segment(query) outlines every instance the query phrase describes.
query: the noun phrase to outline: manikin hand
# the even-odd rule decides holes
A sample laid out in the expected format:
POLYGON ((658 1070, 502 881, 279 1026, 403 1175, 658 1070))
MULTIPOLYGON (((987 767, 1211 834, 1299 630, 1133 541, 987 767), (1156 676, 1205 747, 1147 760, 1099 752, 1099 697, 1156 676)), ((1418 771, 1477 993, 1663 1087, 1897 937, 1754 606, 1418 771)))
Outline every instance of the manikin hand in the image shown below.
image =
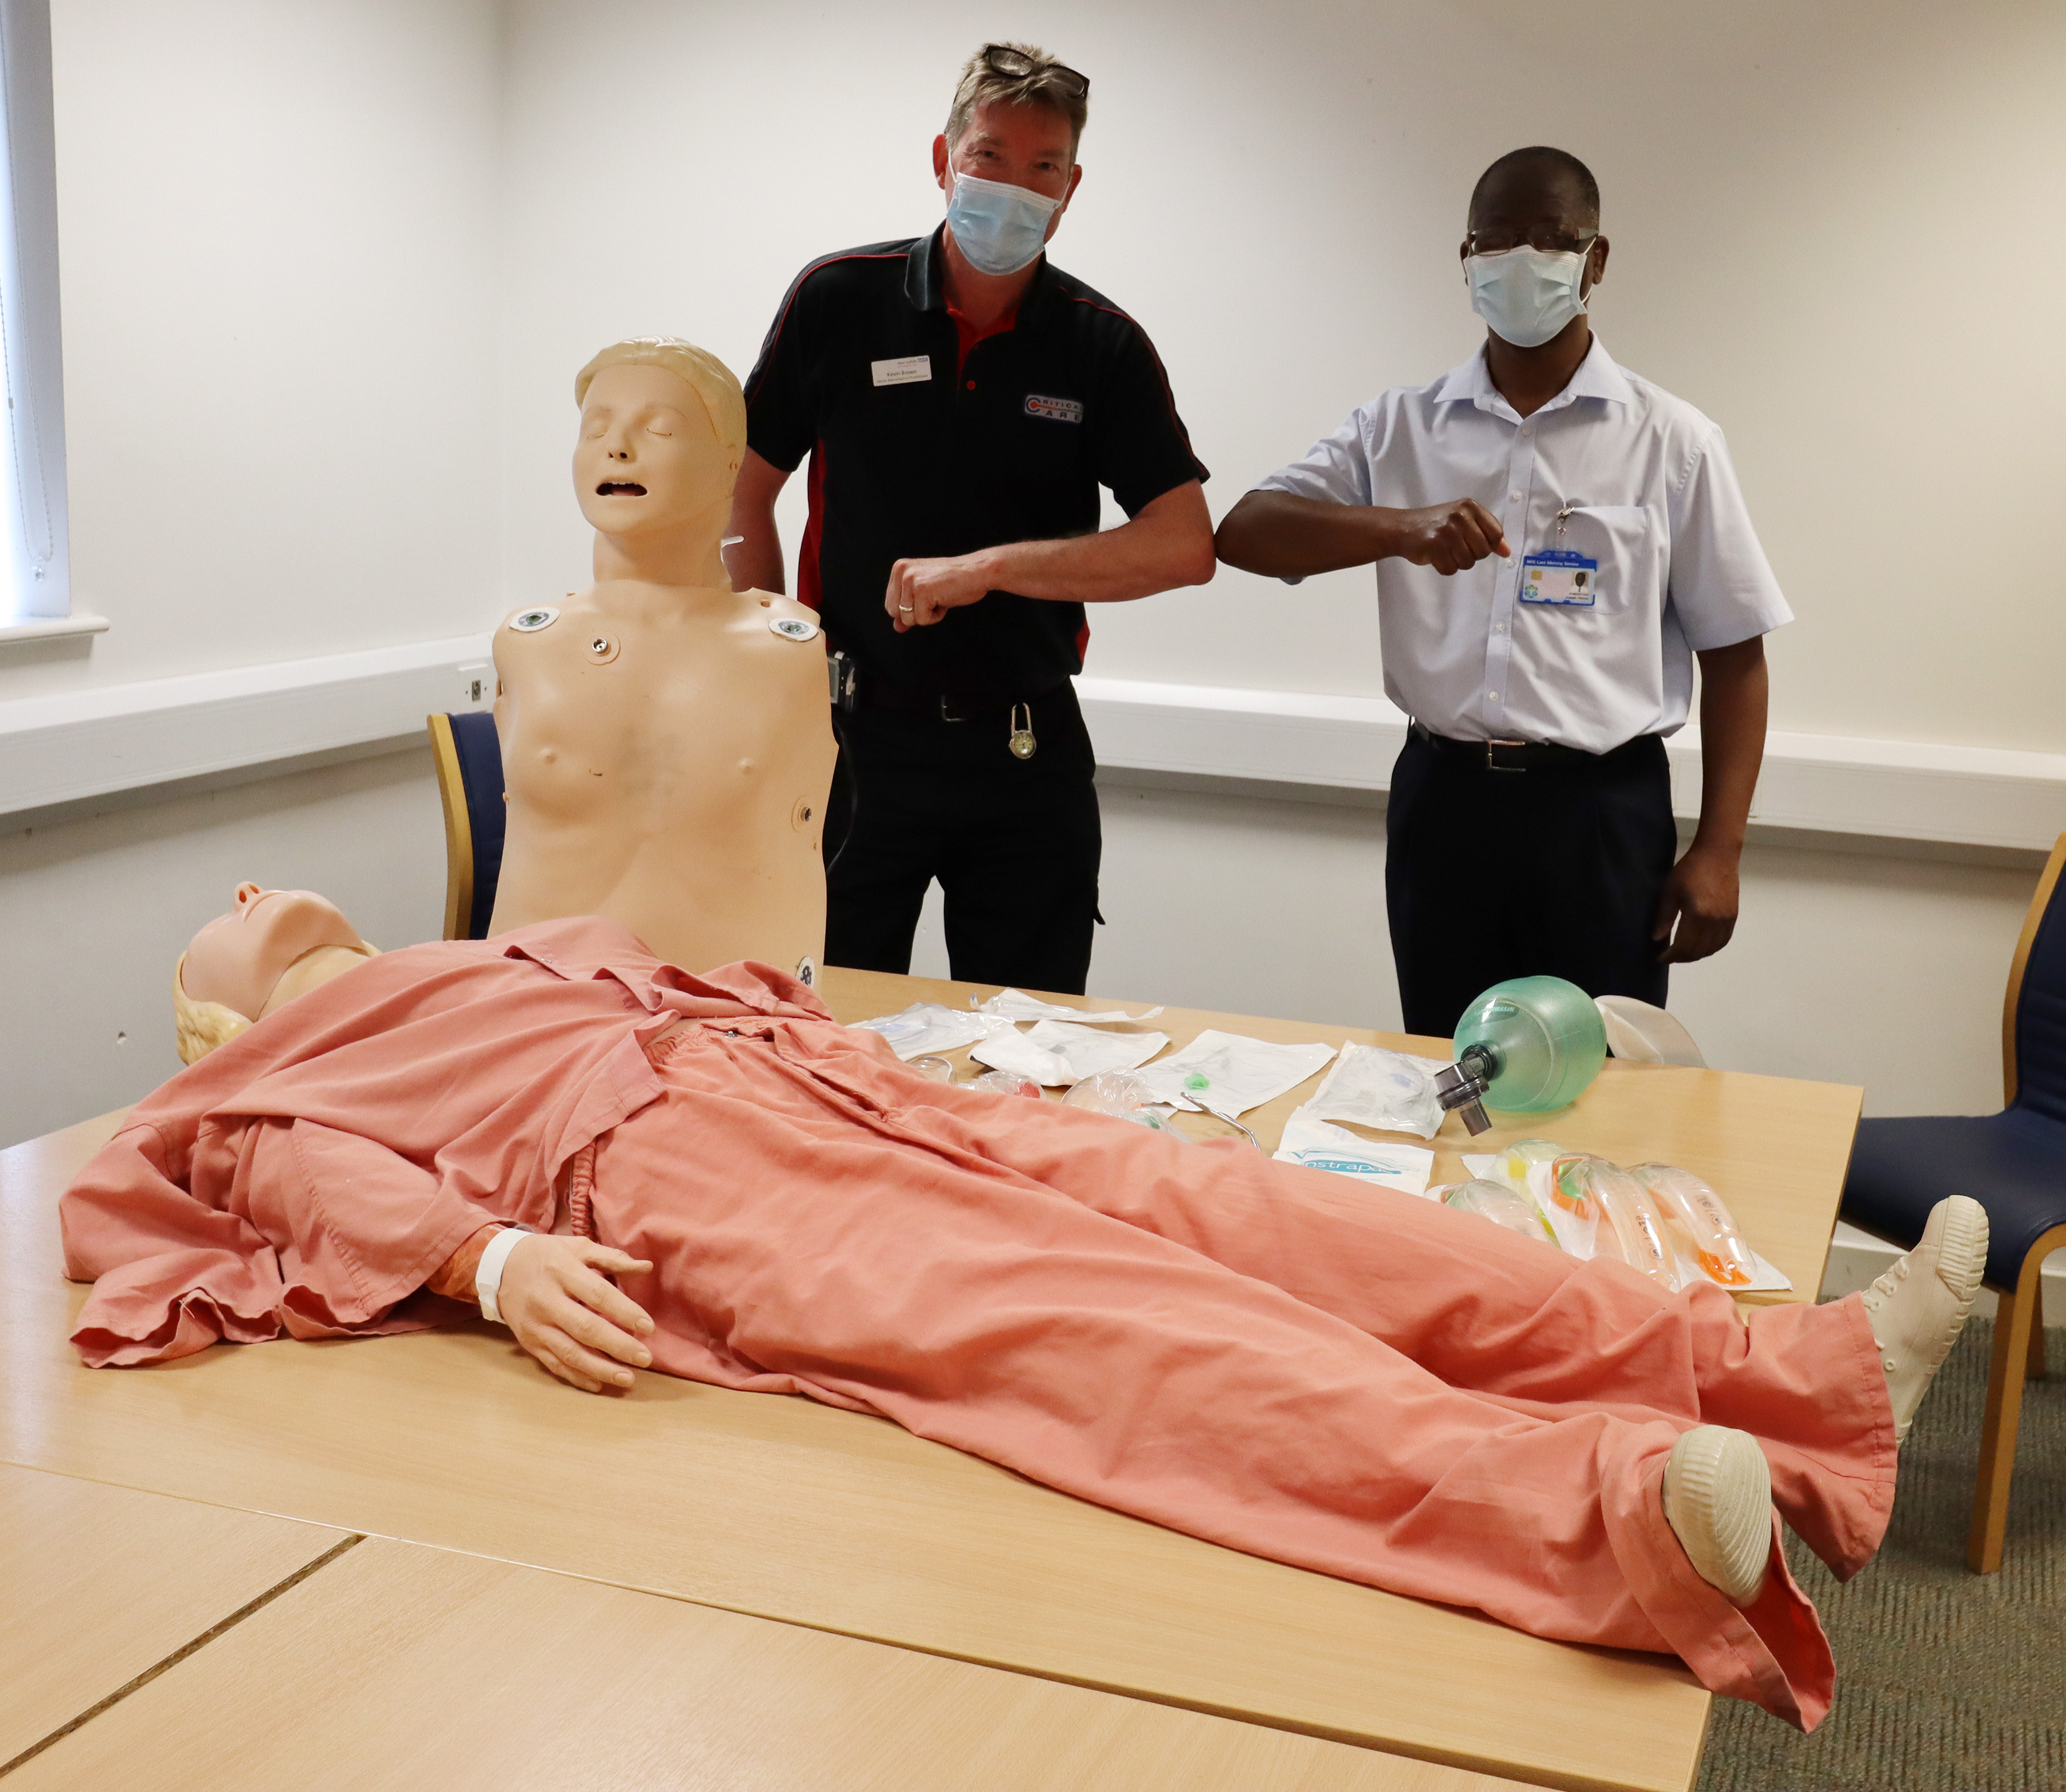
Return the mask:
POLYGON ((1736 924, 1739 904, 1739 870, 1735 854, 1703 848, 1695 842, 1679 861, 1666 880, 1653 927, 1653 938, 1659 944, 1658 959, 1665 963, 1694 962, 1716 953, 1728 943, 1736 924))
POLYGON ((651 1317, 611 1283, 605 1275, 646 1272, 654 1266, 587 1239, 532 1233, 512 1247, 503 1267, 496 1304, 519 1343, 555 1376, 584 1391, 601 1392, 607 1386, 629 1388, 634 1384, 632 1368, 650 1366, 651 1353, 638 1340, 654 1329, 651 1317))
POLYGON ((1501 523, 1474 500, 1465 499, 1419 509, 1396 510, 1392 513, 1392 554, 1416 565, 1428 566, 1445 576, 1464 570, 1493 554, 1512 557, 1501 523))
POLYGON ((885 594, 885 609, 899 633, 938 622, 950 610, 974 603, 984 597, 993 584, 987 558, 980 553, 953 557, 899 559, 893 566, 885 594))

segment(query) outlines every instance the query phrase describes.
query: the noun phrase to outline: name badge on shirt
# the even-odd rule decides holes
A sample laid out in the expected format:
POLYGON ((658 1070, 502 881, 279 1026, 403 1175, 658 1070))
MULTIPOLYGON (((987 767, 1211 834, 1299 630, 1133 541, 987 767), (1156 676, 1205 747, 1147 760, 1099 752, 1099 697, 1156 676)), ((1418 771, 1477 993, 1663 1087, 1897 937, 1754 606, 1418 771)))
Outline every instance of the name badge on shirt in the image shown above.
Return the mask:
POLYGON ((1544 549, 1524 557, 1518 599, 1523 603, 1562 607, 1592 607, 1595 600, 1598 560, 1570 550, 1544 549))
POLYGON ((921 355, 901 358, 872 361, 871 367, 873 385, 878 387, 929 381, 932 377, 930 355, 921 355))

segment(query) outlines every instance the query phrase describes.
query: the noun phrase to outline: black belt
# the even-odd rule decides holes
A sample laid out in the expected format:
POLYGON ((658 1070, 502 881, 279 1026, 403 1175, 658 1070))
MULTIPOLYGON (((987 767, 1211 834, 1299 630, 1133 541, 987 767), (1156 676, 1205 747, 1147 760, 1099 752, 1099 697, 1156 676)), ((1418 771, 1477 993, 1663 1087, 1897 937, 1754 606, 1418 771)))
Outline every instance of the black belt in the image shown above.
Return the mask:
POLYGON ((865 673, 842 655, 834 655, 831 661, 834 707, 849 712, 886 712, 925 716, 947 723, 1009 718, 1013 709, 1043 700, 1061 689, 1067 680, 1058 680, 1035 690, 1015 691, 995 689, 947 692, 901 686, 865 673))
POLYGON ((1655 737, 1641 735, 1602 755, 1563 745, 1506 739, 1467 740, 1437 735, 1416 720, 1410 724, 1413 736, 1445 756, 1468 760, 1481 769, 1493 772, 1525 772, 1532 770, 1574 769, 1604 765, 1623 753, 1641 749, 1655 737))

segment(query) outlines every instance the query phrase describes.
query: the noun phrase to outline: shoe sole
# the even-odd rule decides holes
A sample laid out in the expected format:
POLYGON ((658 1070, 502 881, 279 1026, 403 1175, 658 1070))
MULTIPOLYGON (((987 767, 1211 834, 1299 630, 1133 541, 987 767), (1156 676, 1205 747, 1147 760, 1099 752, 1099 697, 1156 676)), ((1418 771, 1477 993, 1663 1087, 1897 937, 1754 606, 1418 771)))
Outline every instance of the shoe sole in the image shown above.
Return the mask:
POLYGON ((1671 1450, 1665 1473, 1664 1494, 1667 1518, 1695 1572, 1739 1606, 1751 1601, 1764 1584, 1769 1559, 1772 1526, 1769 1466, 1755 1440, 1744 1432, 1719 1426, 1700 1426, 1680 1436, 1671 1450))
POLYGON ((1947 1210, 1939 1240, 1935 1273, 1947 1289, 1969 1308, 1983 1283, 1990 1241, 1990 1229, 1986 1210, 1982 1204, 1969 1197, 1951 1196, 1942 1204, 1947 1210))

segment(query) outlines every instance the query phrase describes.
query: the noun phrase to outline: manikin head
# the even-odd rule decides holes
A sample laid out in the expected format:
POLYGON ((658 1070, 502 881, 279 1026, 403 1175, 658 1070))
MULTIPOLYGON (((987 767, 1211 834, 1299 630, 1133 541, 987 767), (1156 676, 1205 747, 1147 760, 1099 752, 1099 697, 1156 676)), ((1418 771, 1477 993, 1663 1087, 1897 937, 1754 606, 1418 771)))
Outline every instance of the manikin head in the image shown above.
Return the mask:
POLYGON ((178 1046, 183 1062, 190 1064, 294 998, 377 954, 333 904, 314 892, 269 890, 247 881, 236 886, 233 910, 202 926, 176 967, 173 992, 178 1046))
POLYGON ((581 369, 574 383, 581 421, 573 463, 577 495, 583 514, 598 531, 635 559, 673 561, 715 551, 746 448, 745 403, 737 379, 716 358, 678 338, 639 338, 622 341, 602 350, 581 369))
MULTIPOLYGON (((933 161, 936 180, 950 202, 950 220, 958 175, 1021 189, 1055 205, 1039 241, 1051 239, 1082 176, 1076 156, 1088 112, 1088 79, 1032 45, 986 44, 963 68, 946 128, 934 141, 933 161)), ((981 250, 974 244, 962 246, 978 260, 981 250)))

